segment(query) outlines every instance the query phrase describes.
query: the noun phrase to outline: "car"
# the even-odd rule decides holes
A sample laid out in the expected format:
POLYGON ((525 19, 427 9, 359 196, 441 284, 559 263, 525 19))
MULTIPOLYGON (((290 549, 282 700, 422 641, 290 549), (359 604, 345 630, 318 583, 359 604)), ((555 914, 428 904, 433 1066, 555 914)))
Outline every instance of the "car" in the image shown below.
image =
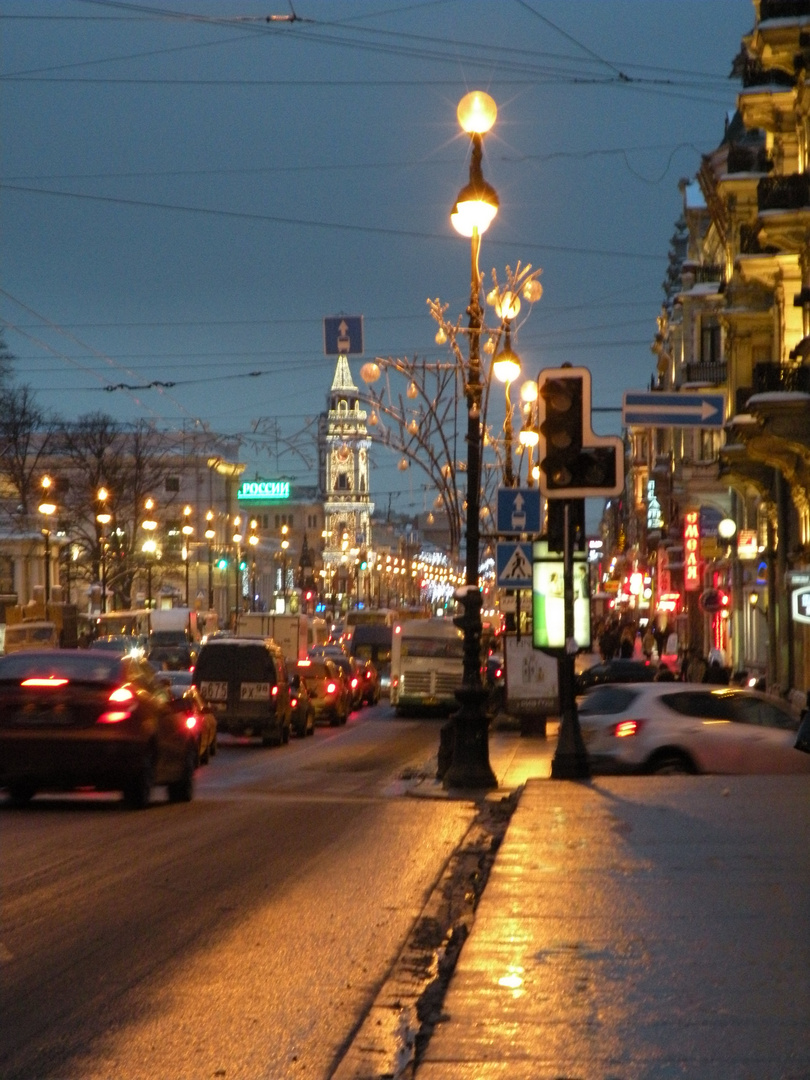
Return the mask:
POLYGON ((297 661, 296 670, 306 686, 314 713, 316 723, 327 722, 332 726, 346 724, 350 707, 348 689, 342 672, 331 659, 316 657, 297 661))
POLYGON ((157 670, 168 671, 192 671, 196 663, 199 651, 198 647, 187 643, 181 644, 154 644, 147 653, 147 659, 157 670))
POLYGON ((623 658, 613 658, 591 666, 580 672, 576 677, 576 690, 578 694, 593 686, 610 683, 625 683, 650 682, 654 680, 658 670, 657 666, 647 662, 623 658))
POLYGON ((24 806, 40 791, 68 791, 88 787, 103 791, 121 790, 128 805, 139 809, 149 805, 153 786, 166 785, 170 802, 191 800, 197 759, 197 740, 170 707, 168 690, 144 659, 103 650, 48 650, 22 652, 0 658, 0 786, 6 789, 13 803, 24 806))
POLYGON ((315 712, 306 683, 297 669, 289 672, 290 698, 290 703, 292 711, 292 731, 298 738, 314 735, 315 717, 315 712))
POLYGON ((361 681, 361 695, 363 703, 373 705, 377 704, 380 699, 381 691, 380 678, 376 667, 370 660, 363 663, 358 662, 361 681))
POLYGON ((810 773, 810 757, 795 748, 800 715, 793 707, 775 697, 752 690, 714 686, 698 683, 655 682, 630 684, 608 684, 591 688, 578 703, 579 725, 590 764, 595 771, 655 773, 810 773))
POLYGON ((349 708, 351 712, 362 707, 363 701, 363 683, 359 662, 342 652, 341 654, 328 657, 342 672, 347 688, 349 699, 349 708))
POLYGON ((188 670, 179 671, 161 671, 158 675, 158 680, 165 683, 169 688, 171 706, 189 730, 197 737, 198 765, 207 764, 217 751, 217 725, 215 715, 192 683, 192 672, 188 670))
POLYGON ((144 639, 137 635, 102 635, 92 640, 87 648, 94 651, 104 651, 122 655, 128 655, 143 657, 146 652, 146 645, 144 639))
POLYGON ((216 716, 218 731, 235 735, 261 738, 263 745, 278 745, 289 742, 292 720, 287 666, 281 648, 269 638, 211 638, 202 646, 191 680, 216 716))

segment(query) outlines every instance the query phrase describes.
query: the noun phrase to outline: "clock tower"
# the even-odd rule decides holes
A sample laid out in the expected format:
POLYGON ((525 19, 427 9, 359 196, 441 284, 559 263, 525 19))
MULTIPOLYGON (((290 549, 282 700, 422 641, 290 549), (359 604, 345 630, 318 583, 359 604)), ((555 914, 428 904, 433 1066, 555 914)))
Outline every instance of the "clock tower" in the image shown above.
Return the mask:
POLYGON ((358 389, 353 381, 346 354, 340 354, 328 399, 323 447, 323 469, 325 528, 323 560, 325 573, 324 590, 325 598, 333 597, 335 606, 346 610, 359 602, 368 602, 367 586, 370 581, 371 537, 371 517, 374 507, 369 494, 369 449, 371 444, 366 425, 367 412, 361 407, 358 389))

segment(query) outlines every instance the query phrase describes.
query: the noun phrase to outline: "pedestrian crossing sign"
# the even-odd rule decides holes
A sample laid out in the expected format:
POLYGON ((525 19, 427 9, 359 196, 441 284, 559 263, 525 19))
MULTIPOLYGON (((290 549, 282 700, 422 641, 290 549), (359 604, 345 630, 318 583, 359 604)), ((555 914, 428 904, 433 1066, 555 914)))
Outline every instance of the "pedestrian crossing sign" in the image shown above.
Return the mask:
POLYGON ((524 589, 530 589, 532 585, 532 557, 531 542, 524 543, 507 541, 498 541, 496 550, 497 584, 501 588, 524 589))

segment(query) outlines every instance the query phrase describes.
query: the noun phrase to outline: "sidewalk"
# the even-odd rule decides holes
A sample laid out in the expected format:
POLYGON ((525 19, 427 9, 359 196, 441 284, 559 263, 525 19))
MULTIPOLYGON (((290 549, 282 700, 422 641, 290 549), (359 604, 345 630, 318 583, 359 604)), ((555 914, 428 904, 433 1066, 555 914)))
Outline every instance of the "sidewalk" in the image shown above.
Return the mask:
POLYGON ((443 1015, 415 1072, 417 1080, 626 1080, 685 1077, 703 1080, 803 1080, 810 1078, 810 783, 806 777, 661 777, 597 778, 588 782, 546 780, 557 737, 550 725, 548 740, 493 733, 489 753, 501 790, 526 782, 443 1001, 443 1015))

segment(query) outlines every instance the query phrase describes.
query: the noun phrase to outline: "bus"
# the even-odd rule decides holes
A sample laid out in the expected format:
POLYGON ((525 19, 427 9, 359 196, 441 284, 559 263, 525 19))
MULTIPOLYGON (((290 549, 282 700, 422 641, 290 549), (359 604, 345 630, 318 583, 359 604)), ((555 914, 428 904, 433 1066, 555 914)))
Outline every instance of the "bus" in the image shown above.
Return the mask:
POLYGON ((150 630, 150 620, 152 613, 149 609, 134 609, 130 610, 94 614, 87 617, 92 636, 96 637, 119 636, 130 636, 140 639, 146 646, 150 630))
POLYGON ((397 622, 393 628, 391 658, 390 700, 398 716, 423 709, 451 712, 459 706, 454 692, 461 687, 463 678, 463 632, 453 624, 452 618, 435 617, 397 622))
POLYGON ((345 624, 347 628, 353 628, 362 625, 379 625, 392 627, 396 619, 396 613, 393 609, 384 608, 374 609, 368 608, 358 609, 351 609, 346 615, 345 624))
POLYGON ((393 626, 379 623, 369 623, 355 624, 348 644, 349 654, 362 663, 369 661, 373 664, 379 675, 381 693, 386 697, 390 691, 390 679, 393 626))

